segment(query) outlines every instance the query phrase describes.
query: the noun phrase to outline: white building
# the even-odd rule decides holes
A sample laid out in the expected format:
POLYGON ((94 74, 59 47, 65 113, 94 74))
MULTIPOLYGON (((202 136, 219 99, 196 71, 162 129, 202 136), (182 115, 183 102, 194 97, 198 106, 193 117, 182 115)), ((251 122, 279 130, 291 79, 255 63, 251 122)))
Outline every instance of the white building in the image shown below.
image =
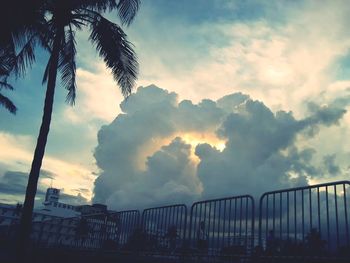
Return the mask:
MULTIPOLYGON (((60 190, 55 188, 48 188, 46 193, 45 200, 42 207, 38 209, 34 209, 33 214, 33 222, 38 222, 48 220, 55 218, 66 218, 77 217, 81 215, 81 211, 77 211, 77 207, 75 206, 59 202, 59 198, 60 190)), ((21 212, 22 205, 18 204, 17 205, 3 204, 0 203, 0 226, 18 224, 21 212)))
POLYGON ((77 212, 76 206, 70 205, 71 204, 60 203, 59 200, 60 190, 55 188, 49 187, 51 188, 48 188, 46 193, 45 200, 43 203, 43 208, 34 211, 41 214, 66 218, 71 217, 76 217, 81 215, 81 214, 78 210, 77 212))

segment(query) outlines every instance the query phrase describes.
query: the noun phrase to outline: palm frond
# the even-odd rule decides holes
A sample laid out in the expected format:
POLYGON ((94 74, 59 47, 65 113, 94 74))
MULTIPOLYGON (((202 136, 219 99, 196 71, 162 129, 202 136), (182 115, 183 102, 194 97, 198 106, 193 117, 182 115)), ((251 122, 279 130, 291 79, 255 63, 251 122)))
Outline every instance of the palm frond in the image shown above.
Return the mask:
POLYGON ((16 54, 14 65, 14 69, 13 69, 16 76, 22 76, 25 74, 26 68, 31 66, 35 61, 35 56, 34 51, 36 44, 37 40, 36 35, 32 35, 25 44, 17 55, 16 54))
POLYGON ((83 26, 86 26, 86 23, 84 18, 85 16, 84 12, 83 14, 73 14, 72 17, 71 24, 75 26, 78 30, 81 30, 83 26))
POLYGON ((116 8, 117 7, 116 0, 76 0, 76 5, 79 9, 83 8, 87 8, 94 11, 100 12, 104 12, 108 10, 110 11, 116 8))
POLYGON ((140 0, 119 0, 119 1, 117 5, 118 14, 121 20, 122 24, 129 25, 131 24, 135 17, 140 5, 140 0))
POLYGON ((64 39, 64 43, 62 51, 60 52, 59 63, 58 67, 61 73, 62 84, 68 91, 66 98, 66 102, 74 106, 76 95, 76 65, 75 61, 76 51, 75 44, 76 46, 75 39, 75 33, 70 26, 66 33, 64 39))
POLYGON ((99 54, 104 60, 108 68, 110 68, 114 78, 117 82, 124 96, 128 96, 131 92, 135 84, 137 78, 138 68, 138 64, 136 55, 132 47, 132 44, 127 40, 126 35, 119 26, 109 21, 100 15, 96 14, 94 21, 91 24, 91 33, 89 38, 95 46, 99 54))
POLYGON ((15 56, 15 51, 13 43, 11 43, 11 41, 5 44, 1 45, 0 46, 0 76, 8 76, 11 72, 14 66, 16 55, 15 56))
POLYGON ((8 83, 6 79, 2 80, 0 80, 0 90, 4 88, 4 89, 13 90, 13 86, 12 85, 8 83))
POLYGON ((17 108, 11 100, 5 96, 0 93, 0 105, 6 108, 10 113, 15 114, 16 114, 17 108))

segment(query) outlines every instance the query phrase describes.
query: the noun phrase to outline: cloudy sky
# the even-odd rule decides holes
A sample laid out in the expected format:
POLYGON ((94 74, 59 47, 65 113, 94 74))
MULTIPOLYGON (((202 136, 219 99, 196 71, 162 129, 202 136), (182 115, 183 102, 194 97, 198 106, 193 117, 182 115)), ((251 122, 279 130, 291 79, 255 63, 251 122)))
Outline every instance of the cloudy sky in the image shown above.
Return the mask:
MULTIPOLYGON (((77 35, 78 51, 77 72, 78 96, 74 107, 65 104, 65 90, 58 85, 51 128, 40 180, 38 202, 42 193, 51 183, 65 193, 66 200, 76 203, 91 201, 105 203, 116 209, 136 208, 178 202, 189 202, 205 198, 241 194, 258 194, 269 190, 313 183, 349 179, 350 136, 350 29, 350 7, 346 0, 311 1, 205 0, 180 1, 144 0, 136 19, 126 31, 137 52, 140 65, 140 75, 134 93, 125 101, 105 66, 91 46, 86 31, 77 35)), ((7 94, 16 104, 19 109, 16 117, 0 108, 0 202, 13 203, 23 200, 23 194, 41 120, 45 89, 40 82, 48 55, 38 49, 36 63, 24 79, 12 80, 16 90, 7 94)), ((111 12, 107 17, 117 22, 117 16, 111 12)))

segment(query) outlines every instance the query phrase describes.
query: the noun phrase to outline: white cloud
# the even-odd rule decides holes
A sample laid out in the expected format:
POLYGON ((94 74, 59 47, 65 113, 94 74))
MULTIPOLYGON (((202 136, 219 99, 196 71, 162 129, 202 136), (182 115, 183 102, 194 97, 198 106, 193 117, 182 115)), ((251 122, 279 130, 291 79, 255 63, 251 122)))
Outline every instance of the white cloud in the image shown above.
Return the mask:
POLYGON ((127 209, 171 203, 187 203, 196 199, 241 194, 258 194, 271 189, 306 184, 309 179, 321 178, 323 171, 337 171, 336 157, 325 152, 320 153, 323 158, 328 161, 328 166, 315 165, 312 157, 317 151, 317 144, 299 145, 298 136, 307 143, 326 127, 335 127, 345 114, 344 108, 336 104, 325 106, 314 105, 315 109, 308 116, 299 120, 294 118, 292 113, 283 111, 273 112, 261 102, 252 100, 246 95, 239 93, 228 95, 216 101, 204 100, 197 104, 187 100, 178 102, 176 94, 153 86, 145 87, 140 89, 121 105, 123 112, 114 121, 100 129, 98 136, 98 145, 95 150, 96 163, 101 171, 95 181, 94 201, 105 203, 116 209, 127 209))
POLYGON ((64 111, 69 121, 76 124, 83 123, 87 121, 100 120, 104 122, 109 122, 120 112, 119 103, 122 99, 122 96, 118 86, 102 62, 98 62, 94 64, 95 72, 93 73, 82 68, 78 68, 77 73, 77 77, 78 93, 75 107, 66 107, 64 111))

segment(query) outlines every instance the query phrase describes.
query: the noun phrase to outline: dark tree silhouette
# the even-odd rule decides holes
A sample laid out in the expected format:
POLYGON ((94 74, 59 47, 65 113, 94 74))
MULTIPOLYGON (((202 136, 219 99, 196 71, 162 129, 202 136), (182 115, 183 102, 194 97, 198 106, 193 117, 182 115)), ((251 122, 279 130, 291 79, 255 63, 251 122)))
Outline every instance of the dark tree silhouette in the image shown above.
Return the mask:
MULTIPOLYGON (((13 0, 8 7, 3 8, 2 13, 8 12, 6 20, 2 21, 1 29, 0 54, 5 54, 0 63, 0 70, 4 69, 18 76, 24 75, 27 69, 35 60, 34 50, 37 45, 48 51, 50 55, 43 78, 43 83, 47 84, 42 120, 29 176, 20 224, 19 252, 24 251, 29 239, 33 209, 39 175, 45 150, 51 119, 57 74, 60 71, 62 85, 68 92, 66 99, 67 103, 74 104, 76 93, 76 64, 75 59, 76 51, 75 32, 87 26, 90 31, 89 39, 105 62, 119 86, 123 95, 128 96, 134 87, 138 69, 137 59, 132 47, 121 27, 102 16, 101 12, 110 11, 116 9, 122 25, 129 25, 133 20, 139 8, 140 0, 24 0, 13 0), (22 13, 23 17, 19 18, 22 13)), ((11 104, 5 103, 8 108, 14 110, 11 104)))

